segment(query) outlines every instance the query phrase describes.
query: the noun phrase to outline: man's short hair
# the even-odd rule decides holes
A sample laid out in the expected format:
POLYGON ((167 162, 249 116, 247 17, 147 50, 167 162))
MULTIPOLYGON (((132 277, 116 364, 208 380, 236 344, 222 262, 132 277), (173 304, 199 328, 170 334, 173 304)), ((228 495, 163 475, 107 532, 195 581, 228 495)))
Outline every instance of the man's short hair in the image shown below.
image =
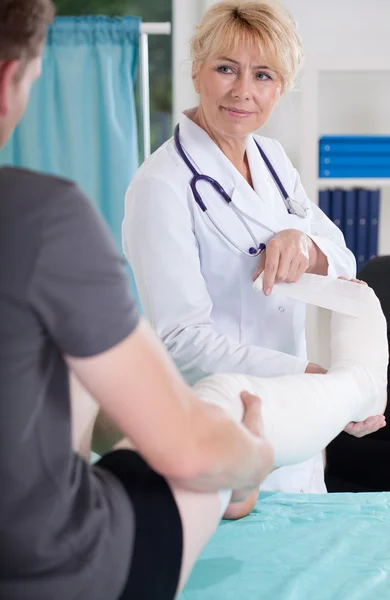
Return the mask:
POLYGON ((0 0, 0 61, 19 60, 25 63, 39 56, 40 51, 45 39, 47 27, 52 23, 55 15, 55 8, 51 0, 0 0))

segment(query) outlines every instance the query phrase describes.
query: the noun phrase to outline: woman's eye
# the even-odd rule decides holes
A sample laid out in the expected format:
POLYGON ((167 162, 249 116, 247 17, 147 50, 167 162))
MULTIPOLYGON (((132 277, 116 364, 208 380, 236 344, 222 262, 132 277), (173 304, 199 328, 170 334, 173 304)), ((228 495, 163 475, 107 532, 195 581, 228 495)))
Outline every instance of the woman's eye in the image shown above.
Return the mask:
POLYGON ((257 79, 259 79, 261 81, 265 81, 270 80, 272 79, 269 74, 262 72, 258 73, 257 74, 257 79))
POLYGON ((232 73, 232 68, 228 66, 219 66, 221 67, 217 67, 217 71, 221 73, 228 74, 232 73))

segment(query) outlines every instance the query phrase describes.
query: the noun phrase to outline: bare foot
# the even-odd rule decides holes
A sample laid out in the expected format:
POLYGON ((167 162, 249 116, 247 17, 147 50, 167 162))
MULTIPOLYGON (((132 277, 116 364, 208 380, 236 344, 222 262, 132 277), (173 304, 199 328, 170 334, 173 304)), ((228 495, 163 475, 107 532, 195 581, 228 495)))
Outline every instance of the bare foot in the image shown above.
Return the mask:
POLYGON ((233 494, 231 503, 228 507, 223 517, 224 519, 231 520, 237 520, 245 517, 249 515, 255 507, 257 503, 259 495, 259 490, 255 490, 247 499, 241 502, 234 502, 235 494, 233 494))

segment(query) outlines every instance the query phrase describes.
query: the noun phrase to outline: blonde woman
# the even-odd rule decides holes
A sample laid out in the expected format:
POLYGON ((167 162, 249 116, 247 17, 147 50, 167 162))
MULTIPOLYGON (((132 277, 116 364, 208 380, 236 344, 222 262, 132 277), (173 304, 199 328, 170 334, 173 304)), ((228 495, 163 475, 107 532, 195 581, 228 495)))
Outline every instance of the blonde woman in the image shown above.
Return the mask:
MULTIPOLYGON (((296 282, 306 273, 353 278, 356 264, 339 230, 306 195, 297 173, 278 142, 255 134, 269 119, 281 96, 293 87, 303 57, 300 37, 288 12, 279 2, 252 1, 218 2, 206 13, 191 42, 193 83, 199 96, 199 105, 184 112, 172 138, 157 151, 139 170, 128 190, 123 228, 124 250, 133 270, 144 311, 187 381, 192 384, 211 374, 224 372, 264 377, 309 373, 324 373, 322 368, 307 361, 305 337, 305 305, 295 299, 271 293, 275 282, 296 282), (258 295, 252 290, 252 278, 264 272, 264 294, 258 295)), ((291 492, 326 492, 322 458, 319 454, 304 463, 278 469, 264 482, 263 489, 291 492)), ((359 428, 369 433, 377 426, 370 421, 359 428)))

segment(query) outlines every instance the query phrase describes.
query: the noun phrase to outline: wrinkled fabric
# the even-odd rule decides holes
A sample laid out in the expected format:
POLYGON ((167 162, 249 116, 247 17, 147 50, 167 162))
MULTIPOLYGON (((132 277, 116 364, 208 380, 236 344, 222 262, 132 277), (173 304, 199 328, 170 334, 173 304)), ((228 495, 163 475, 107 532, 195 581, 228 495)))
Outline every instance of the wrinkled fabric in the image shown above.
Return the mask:
POLYGON ((254 511, 245 519, 235 522, 224 521, 198 561, 180 600, 388 600, 390 593, 390 493, 363 494, 301 495, 299 494, 262 494, 254 511))

